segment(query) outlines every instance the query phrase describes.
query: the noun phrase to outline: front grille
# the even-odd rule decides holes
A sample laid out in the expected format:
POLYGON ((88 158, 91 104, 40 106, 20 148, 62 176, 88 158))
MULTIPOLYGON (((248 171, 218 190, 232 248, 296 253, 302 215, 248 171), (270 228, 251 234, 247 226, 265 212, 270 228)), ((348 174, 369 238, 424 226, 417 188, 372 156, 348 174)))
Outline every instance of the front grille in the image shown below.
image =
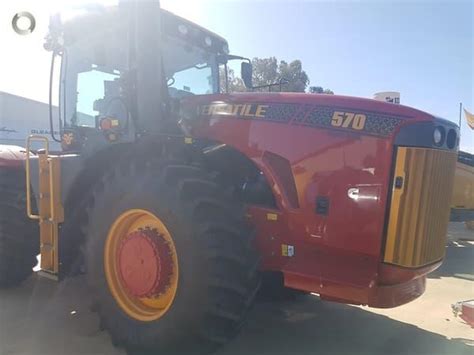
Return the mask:
POLYGON ((385 249, 384 262, 405 267, 420 267, 441 260, 444 256, 449 215, 449 208, 452 192, 456 159, 456 152, 423 148, 398 147, 397 151, 394 176, 392 182, 392 191, 385 249))

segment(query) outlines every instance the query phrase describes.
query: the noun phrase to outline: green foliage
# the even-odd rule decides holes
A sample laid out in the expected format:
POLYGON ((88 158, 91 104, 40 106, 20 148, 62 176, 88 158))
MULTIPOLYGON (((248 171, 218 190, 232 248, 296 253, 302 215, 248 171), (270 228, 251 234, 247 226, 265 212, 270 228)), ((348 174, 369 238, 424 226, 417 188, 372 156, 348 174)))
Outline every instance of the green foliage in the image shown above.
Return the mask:
POLYGON ((319 86, 310 86, 309 88, 309 92, 315 94, 334 94, 334 92, 332 90, 328 89, 323 89, 323 87, 319 86))
POLYGON ((307 86, 308 86, 310 81, 308 76, 302 68, 302 64, 300 60, 295 60, 288 64, 286 61, 281 61, 279 65, 279 76, 284 79, 288 81, 288 84, 285 84, 283 91, 294 92, 305 92, 307 86))
MULTIPOLYGON (((294 60, 289 63, 283 60, 279 61, 275 57, 259 58, 252 58, 253 74, 253 86, 256 87, 274 84, 282 83, 281 87, 281 91, 286 92, 305 92, 310 82, 308 75, 303 69, 301 60, 294 60)), ((249 91, 245 86, 240 76, 235 74, 234 70, 228 69, 229 92, 240 92, 249 91)), ((309 89, 311 93, 319 93, 334 94, 331 90, 320 87, 311 86, 309 89)), ((226 91, 225 84, 225 72, 223 67, 220 68, 220 83, 222 93, 226 91)), ((280 91, 280 86, 265 87, 251 91, 280 91)))
POLYGON ((277 60, 275 57, 271 57, 267 58, 253 58, 252 62, 253 72, 253 86, 260 86, 273 84, 279 81, 280 77, 280 73, 278 71, 279 68, 277 60))
MULTIPOLYGON (((244 84, 242 79, 238 76, 236 77, 234 70, 229 68, 228 71, 228 88, 229 92, 243 92, 247 91, 247 89, 244 84)), ((226 92, 226 87, 225 72, 224 67, 221 67, 219 71, 219 75, 221 92, 224 93, 226 92)))
POLYGON ((310 86, 309 88, 309 92, 315 94, 320 94, 324 93, 324 91, 323 87, 319 86, 310 86))
MULTIPOLYGON (((304 92, 309 83, 309 77, 303 69, 302 64, 300 60, 295 60, 289 63, 283 60, 278 63, 277 59, 273 56, 268 58, 255 58, 252 60, 253 72, 253 85, 258 87, 278 83, 282 80, 282 91, 289 92, 304 92)), ((280 91, 279 86, 269 87, 259 89, 262 91, 280 91)))

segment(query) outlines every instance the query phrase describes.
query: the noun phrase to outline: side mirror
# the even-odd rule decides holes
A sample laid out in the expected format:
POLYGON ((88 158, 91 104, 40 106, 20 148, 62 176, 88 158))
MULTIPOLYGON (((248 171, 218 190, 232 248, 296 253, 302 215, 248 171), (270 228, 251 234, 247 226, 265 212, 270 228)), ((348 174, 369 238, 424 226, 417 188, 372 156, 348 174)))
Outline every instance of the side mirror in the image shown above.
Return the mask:
POLYGON ((250 89, 253 88, 252 81, 252 64, 248 62, 242 62, 241 65, 241 77, 246 87, 250 89))

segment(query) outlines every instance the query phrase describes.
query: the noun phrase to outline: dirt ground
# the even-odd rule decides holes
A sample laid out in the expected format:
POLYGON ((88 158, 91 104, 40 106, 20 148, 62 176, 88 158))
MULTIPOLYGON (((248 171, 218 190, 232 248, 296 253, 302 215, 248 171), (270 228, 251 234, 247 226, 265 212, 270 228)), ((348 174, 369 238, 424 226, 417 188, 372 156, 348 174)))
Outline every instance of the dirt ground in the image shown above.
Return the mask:
MULTIPOLYGON (((259 354, 281 355, 286 354, 372 354, 376 355, 397 354, 474 355, 474 330, 458 318, 454 318, 450 305, 458 301, 474 299, 474 233, 466 230, 462 224, 450 224, 446 261, 442 267, 429 276, 426 293, 416 301, 396 309, 379 310, 320 301, 316 296, 303 296, 295 302, 258 303, 250 317, 248 325, 234 341, 218 353, 218 355, 259 354)), ((0 354, 46 354, 50 355, 109 354, 126 354, 123 350, 114 348, 107 333, 99 330, 98 319, 89 310, 90 299, 82 277, 67 280, 60 284, 33 276, 20 288, 0 291, 0 354)))

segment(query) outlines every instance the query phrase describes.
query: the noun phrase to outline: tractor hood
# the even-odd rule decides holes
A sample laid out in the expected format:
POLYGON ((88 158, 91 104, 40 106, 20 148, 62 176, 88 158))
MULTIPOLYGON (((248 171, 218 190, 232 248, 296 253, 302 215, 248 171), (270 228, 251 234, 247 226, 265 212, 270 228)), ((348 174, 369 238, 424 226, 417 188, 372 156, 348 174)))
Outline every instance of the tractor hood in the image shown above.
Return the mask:
MULTIPOLYGON (((459 134, 458 127, 450 121, 439 118, 422 111, 405 106, 368 99, 345 96, 321 94, 291 93, 234 93, 186 97, 182 102, 183 116, 190 119, 191 126, 195 126, 200 120, 195 118, 221 118, 262 121, 317 128, 328 128, 348 132, 381 137, 393 136, 401 127, 414 124, 423 126, 424 134, 431 144, 434 128, 441 126, 446 135, 451 130, 458 140, 459 134)), ((417 138, 410 136, 410 141, 417 138)))

